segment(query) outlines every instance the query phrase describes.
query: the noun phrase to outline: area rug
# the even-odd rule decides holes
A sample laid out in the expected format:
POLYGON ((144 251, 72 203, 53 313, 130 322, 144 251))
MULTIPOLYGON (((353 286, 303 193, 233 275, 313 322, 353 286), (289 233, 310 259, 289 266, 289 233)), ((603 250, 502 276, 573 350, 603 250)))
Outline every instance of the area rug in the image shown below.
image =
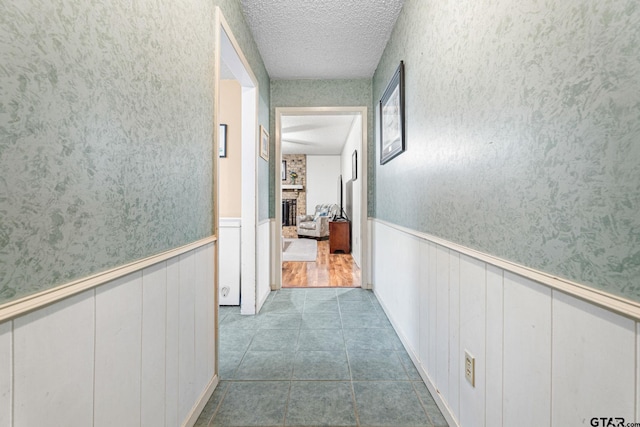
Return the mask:
POLYGON ((284 239, 283 257, 282 260, 285 261, 315 262, 317 257, 317 241, 310 239, 284 239))

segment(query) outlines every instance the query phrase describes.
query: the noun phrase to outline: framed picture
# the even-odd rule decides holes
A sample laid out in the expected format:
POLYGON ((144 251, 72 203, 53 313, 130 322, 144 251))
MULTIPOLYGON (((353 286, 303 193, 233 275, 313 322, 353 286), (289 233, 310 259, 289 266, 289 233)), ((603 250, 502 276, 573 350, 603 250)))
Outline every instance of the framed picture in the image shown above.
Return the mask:
POLYGON ((281 175, 281 180, 284 181, 287 179, 287 168, 286 170, 287 164, 285 160, 282 160, 281 175))
POLYGON ((260 140, 259 149, 260 157, 267 161, 269 160, 269 135, 265 128, 261 125, 260 126, 260 140))
POLYGON ((394 74, 385 91, 380 101, 380 163, 381 165, 386 163, 405 151, 404 100, 404 65, 402 60, 399 66, 394 74))
POLYGON ((353 154, 352 155, 352 180, 357 180, 357 150, 354 150, 353 154))
POLYGON ((225 124, 221 124, 219 130, 219 157, 222 158, 226 158, 227 156, 227 125, 225 124))

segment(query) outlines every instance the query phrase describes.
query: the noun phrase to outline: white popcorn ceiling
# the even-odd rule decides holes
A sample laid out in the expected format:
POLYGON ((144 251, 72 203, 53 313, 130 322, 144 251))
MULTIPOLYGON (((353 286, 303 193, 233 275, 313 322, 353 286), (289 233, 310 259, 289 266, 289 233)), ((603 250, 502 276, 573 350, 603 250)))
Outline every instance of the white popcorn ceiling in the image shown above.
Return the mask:
POLYGON ((241 0, 244 15, 252 32, 270 78, 275 79, 339 79, 372 77, 405 0, 241 0))

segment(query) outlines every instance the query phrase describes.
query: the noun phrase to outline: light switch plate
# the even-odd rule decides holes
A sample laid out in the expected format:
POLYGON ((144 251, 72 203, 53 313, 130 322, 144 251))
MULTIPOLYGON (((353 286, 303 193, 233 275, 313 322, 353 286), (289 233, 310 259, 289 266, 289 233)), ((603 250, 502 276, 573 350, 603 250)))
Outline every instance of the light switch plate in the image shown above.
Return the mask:
POLYGON ((475 387, 475 358, 465 349, 465 377, 472 387, 475 387))

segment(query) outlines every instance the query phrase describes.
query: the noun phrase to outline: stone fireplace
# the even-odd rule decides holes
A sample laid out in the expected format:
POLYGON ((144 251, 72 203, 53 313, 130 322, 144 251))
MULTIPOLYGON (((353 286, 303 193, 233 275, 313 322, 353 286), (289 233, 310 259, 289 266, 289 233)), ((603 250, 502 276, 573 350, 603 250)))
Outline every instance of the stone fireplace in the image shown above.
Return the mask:
MULTIPOLYGON (((282 181, 282 193, 283 207, 286 200, 296 199, 296 216, 306 214, 306 155, 298 154, 284 154, 281 159, 286 162, 286 179, 282 181), (297 175, 295 181, 295 185, 290 173, 294 171, 297 175)), ((283 226, 283 236, 286 238, 293 238, 297 237, 296 224, 289 226, 283 226)))

